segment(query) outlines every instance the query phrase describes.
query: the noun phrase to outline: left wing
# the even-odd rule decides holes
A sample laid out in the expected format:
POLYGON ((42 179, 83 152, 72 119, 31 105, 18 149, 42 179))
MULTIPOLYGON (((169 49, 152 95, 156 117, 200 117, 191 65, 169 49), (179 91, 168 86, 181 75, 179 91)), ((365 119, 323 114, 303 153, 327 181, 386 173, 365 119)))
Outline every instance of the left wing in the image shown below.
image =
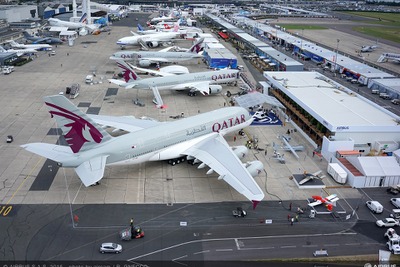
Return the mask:
POLYGON ((327 196, 326 199, 331 202, 335 202, 339 200, 339 199, 336 194, 334 194, 327 196))
POLYGON ((322 201, 318 200, 315 201, 310 203, 309 202, 308 206, 312 207, 322 204, 322 201))
POLYGON ((220 175, 219 179, 223 179, 237 191, 253 202, 254 207, 265 197, 263 192, 249 172, 240 160, 234 153, 225 140, 219 133, 216 133, 211 135, 207 138, 192 146, 182 153, 183 154, 191 156, 203 162, 220 175))
POLYGON ((140 59, 144 60, 148 60, 153 63, 169 63, 172 61, 166 58, 144 58, 146 57, 140 59))
POLYGON ((159 125, 163 122, 160 122, 152 120, 141 119, 137 119, 133 117, 123 117, 111 116, 95 115, 91 115, 87 115, 97 123, 101 125, 115 127, 113 128, 124 130, 130 132, 138 131, 139 130, 152 127, 158 125, 159 125))
POLYGON ((134 66, 131 64, 130 63, 130 67, 135 70, 139 70, 138 71, 150 73, 161 76, 173 76, 177 74, 170 73, 159 71, 143 68, 137 67, 138 66, 134 66))

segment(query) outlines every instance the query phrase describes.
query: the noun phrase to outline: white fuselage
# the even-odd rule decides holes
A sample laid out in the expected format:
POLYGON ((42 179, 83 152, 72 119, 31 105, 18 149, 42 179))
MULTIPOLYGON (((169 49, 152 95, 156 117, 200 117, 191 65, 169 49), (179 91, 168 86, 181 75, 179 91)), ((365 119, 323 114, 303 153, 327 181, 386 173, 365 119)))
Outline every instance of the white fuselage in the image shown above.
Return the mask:
POLYGON ((52 46, 48 44, 20 44, 16 43, 18 44, 12 44, 11 46, 14 48, 27 49, 44 50, 51 50, 52 48, 52 46))
POLYGON ((216 84, 232 82, 236 80, 238 75, 238 70, 227 69, 227 70, 212 71, 204 72, 193 73, 171 76, 150 78, 146 79, 141 79, 131 82, 126 83, 129 84, 135 84, 134 89, 148 89, 151 87, 157 87, 158 90, 186 90, 192 88, 194 84, 204 82, 208 82, 211 84, 216 84))
POLYGON ((79 29, 86 26, 86 25, 80 22, 73 22, 63 21, 55 18, 51 18, 47 20, 51 26, 64 27, 68 27, 68 29, 79 29))
POLYGON ((132 36, 124 37, 118 40, 116 44, 123 46, 130 46, 139 45, 140 40, 141 41, 145 43, 152 42, 169 42, 177 36, 177 33, 173 32, 169 32, 165 33, 164 32, 160 32, 160 33, 151 34, 136 36, 132 36))
POLYGON ((184 151, 191 147, 193 143, 197 143, 200 139, 204 139, 218 132, 225 134, 230 132, 239 130, 251 124, 252 119, 249 113, 246 109, 239 107, 227 107, 187 118, 183 118, 179 120, 160 124, 156 126, 126 134, 115 138, 94 149, 89 150, 77 153, 75 157, 68 162, 61 162, 63 167, 75 167, 95 156, 102 155, 108 155, 106 165, 114 165, 135 164, 147 161, 155 161, 171 159, 183 156, 184 151))
POLYGON ((121 59, 126 61, 135 60, 149 60, 155 62, 161 58, 164 59, 168 59, 170 63, 171 62, 177 62, 184 61, 196 58, 202 58, 203 56, 195 53, 187 52, 162 52, 142 51, 120 51, 122 52, 117 52, 112 55, 112 59, 121 59))

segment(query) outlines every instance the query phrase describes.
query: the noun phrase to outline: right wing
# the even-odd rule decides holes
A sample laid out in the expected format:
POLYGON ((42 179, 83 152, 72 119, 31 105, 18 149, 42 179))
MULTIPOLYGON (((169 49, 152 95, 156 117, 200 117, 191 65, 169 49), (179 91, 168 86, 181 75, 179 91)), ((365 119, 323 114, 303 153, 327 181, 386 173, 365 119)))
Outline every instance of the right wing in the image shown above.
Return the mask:
POLYGON ((136 66, 132 66, 134 65, 130 64, 130 67, 135 70, 143 72, 151 73, 159 76, 173 76, 177 74, 170 73, 159 71, 143 68, 138 67, 136 66))
POLYGON ((308 204, 308 206, 313 207, 321 204, 323 203, 319 200, 312 202, 308 204))
POLYGON ((113 83, 119 86, 124 87, 127 89, 131 89, 136 86, 136 84, 132 82, 128 82, 127 84, 127 82, 115 79, 109 79, 107 80, 111 83, 113 83))
POLYGON ((237 191, 253 202, 254 208, 264 197, 264 193, 240 160, 235 154, 223 137, 218 133, 216 133, 211 135, 207 138, 192 146, 182 153, 198 159, 220 175, 219 179, 223 179, 237 191))

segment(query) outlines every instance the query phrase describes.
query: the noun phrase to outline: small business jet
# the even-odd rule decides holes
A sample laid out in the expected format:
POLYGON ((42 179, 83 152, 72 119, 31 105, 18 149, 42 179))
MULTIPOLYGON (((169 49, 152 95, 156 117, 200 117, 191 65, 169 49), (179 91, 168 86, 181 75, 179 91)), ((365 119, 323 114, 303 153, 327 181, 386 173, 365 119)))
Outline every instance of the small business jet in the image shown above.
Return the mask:
POLYGON ((312 197, 314 200, 314 202, 309 203, 308 206, 313 207, 324 203, 328 211, 333 211, 333 206, 337 205, 334 203, 339 200, 339 199, 336 194, 332 194, 324 198, 325 197, 319 196, 312 196, 312 197))
POLYGON ((252 202, 254 207, 265 197, 262 190, 253 178, 263 170, 263 164, 259 161, 248 162, 244 164, 239 158, 247 148, 242 145, 233 150, 222 136, 228 133, 237 131, 250 125, 253 119, 247 110, 241 107, 227 107, 169 122, 161 122, 150 120, 143 120, 130 117, 119 117, 95 115, 87 115, 62 95, 44 97, 45 104, 60 128, 68 146, 40 143, 25 144, 20 146, 28 151, 55 161, 60 167, 73 168, 84 185, 89 186, 99 181, 103 178, 106 165, 118 165, 137 164, 149 161, 157 161, 170 160, 174 162, 189 160, 200 162, 199 169, 207 166, 211 169, 206 174, 214 172, 219 174, 218 180, 223 180, 252 202), (113 138, 102 126, 108 126, 130 132, 113 138))

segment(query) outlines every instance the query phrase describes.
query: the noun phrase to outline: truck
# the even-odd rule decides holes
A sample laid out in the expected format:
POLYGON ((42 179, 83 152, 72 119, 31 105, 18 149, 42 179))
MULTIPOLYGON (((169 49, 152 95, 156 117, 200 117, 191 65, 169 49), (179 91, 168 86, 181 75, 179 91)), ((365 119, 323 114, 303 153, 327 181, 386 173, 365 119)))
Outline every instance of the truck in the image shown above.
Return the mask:
POLYGON ((138 239, 144 237, 144 232, 140 226, 131 226, 131 227, 124 229, 119 232, 120 239, 123 240, 127 240, 138 239))
POLYGON ((329 163, 327 169, 328 174, 330 174, 336 182, 340 183, 341 184, 345 184, 347 179, 347 172, 337 163, 329 163))
POLYGON ((388 242, 387 240, 386 244, 390 251, 394 254, 400 254, 400 237, 393 228, 388 228, 384 235, 384 237, 388 237, 388 242))

